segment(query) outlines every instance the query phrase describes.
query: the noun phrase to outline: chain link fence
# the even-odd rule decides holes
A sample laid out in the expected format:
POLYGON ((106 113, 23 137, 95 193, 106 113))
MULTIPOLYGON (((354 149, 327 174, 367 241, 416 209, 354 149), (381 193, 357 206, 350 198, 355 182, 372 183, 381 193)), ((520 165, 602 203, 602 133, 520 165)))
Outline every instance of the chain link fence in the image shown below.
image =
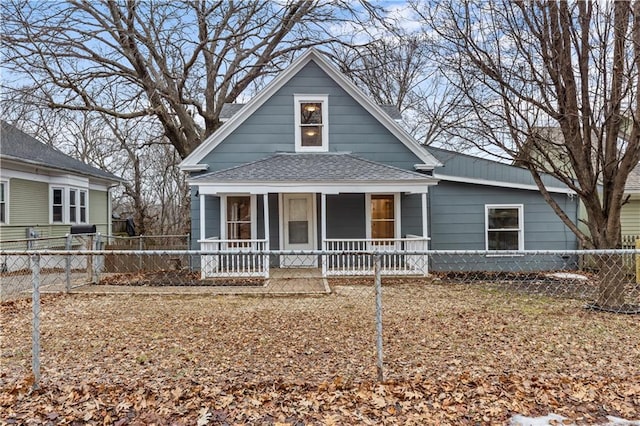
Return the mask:
MULTIPOLYGON (((17 325, 12 345, 3 348, 6 359, 19 358, 31 350, 33 387, 40 384, 41 350, 49 354, 42 363, 46 381, 49 362, 55 363, 72 351, 75 365, 50 367, 49 372, 70 369, 80 375, 85 364, 117 381, 120 373, 108 363, 114 363, 131 375, 131 369, 146 377, 154 370, 192 377, 215 377, 226 382, 261 383, 272 380, 320 385, 324 383, 401 380, 411 377, 437 377, 460 371, 479 375, 489 367, 505 371, 531 370, 543 375, 554 369, 582 372, 583 365, 572 360, 576 350, 595 356, 594 365, 610 362, 608 352, 616 345, 630 344, 634 349, 614 348, 622 363, 633 370, 619 373, 640 377, 632 358, 638 357, 638 319, 617 321, 615 333, 600 329, 603 320, 609 328, 609 314, 640 314, 640 249, 597 251, 484 252, 480 251, 398 251, 388 248, 382 251, 370 247, 355 251, 258 251, 249 246, 227 246, 218 251, 158 250, 2 250, 0 256, 8 264, 1 276, 2 299, 17 312, 27 306, 18 301, 31 298, 32 323, 17 325), (47 300, 47 293, 70 293, 74 296, 47 300), (40 328, 49 329, 48 338, 40 340, 40 328), (596 350, 598 338, 607 351, 596 350), (23 333, 31 329, 30 342, 23 333)), ((23 364, 3 380, 27 371, 23 364)), ((102 247, 94 238, 86 247, 102 247)), ((78 244, 81 237, 73 237, 71 245, 78 244)))
MULTIPOLYGON (((314 306, 319 324, 330 324, 332 312, 353 310, 358 312, 358 318, 371 318, 369 331, 359 337, 359 344, 367 340, 366 335, 375 336, 378 377, 382 378, 382 357, 383 313, 403 317, 402 309, 410 311, 415 297, 428 298, 430 293, 443 291, 478 292, 497 303, 511 303, 522 298, 552 305, 554 300, 570 301, 576 310, 584 309, 629 314, 640 313, 640 276, 638 269, 640 250, 537 252, 505 252, 498 255, 489 252, 459 251, 400 252, 387 249, 383 251, 333 252, 318 251, 296 252, 274 251, 253 251, 248 247, 227 247, 224 251, 204 252, 180 250, 145 251, 133 250, 3 250, 0 254, 4 265, 0 293, 4 301, 32 296, 34 317, 33 328, 38 329, 40 293, 54 293, 180 295, 203 295, 207 297, 234 297, 257 296, 242 302, 243 309, 269 308, 285 315, 314 306), (274 296, 290 296, 283 300, 274 296)), ((56 241, 63 246, 101 247, 100 239, 89 236, 74 236, 56 241)), ((33 344, 34 358, 39 350, 34 330, 33 344)))

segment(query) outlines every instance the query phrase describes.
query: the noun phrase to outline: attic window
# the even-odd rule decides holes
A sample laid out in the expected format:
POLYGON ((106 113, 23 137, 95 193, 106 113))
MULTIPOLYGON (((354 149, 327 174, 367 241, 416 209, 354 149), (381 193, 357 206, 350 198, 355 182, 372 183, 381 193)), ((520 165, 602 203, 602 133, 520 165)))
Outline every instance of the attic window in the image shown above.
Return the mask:
POLYGON ((296 152, 324 152, 328 151, 328 97, 316 95, 295 95, 295 121, 296 125, 295 134, 295 144, 296 152))

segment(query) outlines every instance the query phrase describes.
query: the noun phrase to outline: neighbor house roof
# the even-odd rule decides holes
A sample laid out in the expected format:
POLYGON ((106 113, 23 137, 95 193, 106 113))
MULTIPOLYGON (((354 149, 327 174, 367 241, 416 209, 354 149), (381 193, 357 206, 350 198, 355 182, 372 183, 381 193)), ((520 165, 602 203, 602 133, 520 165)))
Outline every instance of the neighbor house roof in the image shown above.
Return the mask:
POLYGON ((309 63, 313 62, 319 67, 356 101, 370 113, 393 135, 423 162, 423 167, 430 168, 440 166, 438 160, 422 148, 420 144, 399 125, 388 113, 375 103, 352 82, 330 63, 318 50, 311 48, 295 60, 282 72, 277 76, 239 111, 230 118, 214 133, 206 139, 185 159, 180 164, 180 169, 190 171, 197 171, 206 170, 207 165, 199 163, 273 95, 309 63))
POLYGON ((0 142, 0 159, 5 160, 11 160, 58 170, 119 183, 122 179, 110 173, 86 164, 63 153, 52 147, 41 142, 8 123, 1 121, 0 142))
POLYGON ((221 187, 237 186, 246 191, 258 193, 267 192, 264 188, 283 187, 299 187, 308 192, 311 186, 318 185, 322 192, 332 193, 332 188, 344 193, 361 186, 366 187, 390 185, 404 191, 424 190, 425 186, 434 184, 438 181, 431 176, 367 160, 348 153, 278 153, 271 156, 255 161, 237 166, 192 177, 188 183, 198 185, 200 193, 205 193, 219 191, 221 187))

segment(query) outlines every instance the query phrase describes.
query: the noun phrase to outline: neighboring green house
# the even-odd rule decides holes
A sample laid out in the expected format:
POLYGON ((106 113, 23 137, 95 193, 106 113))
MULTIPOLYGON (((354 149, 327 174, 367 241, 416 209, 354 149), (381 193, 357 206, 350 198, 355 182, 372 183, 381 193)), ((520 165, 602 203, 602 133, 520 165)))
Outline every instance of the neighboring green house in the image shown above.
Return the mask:
POLYGON ((0 144, 0 242, 36 237, 42 238, 61 237, 69 233, 72 225, 96 225, 97 232, 110 235, 111 225, 111 206, 110 189, 123 180, 117 176, 88 165, 65 154, 39 141, 6 122, 1 121, 0 144))
POLYGON ((640 239, 640 162, 632 171, 629 175, 625 188, 625 200, 628 196, 628 201, 622 206, 621 217, 621 232, 623 237, 623 241, 631 241, 635 239, 640 239))

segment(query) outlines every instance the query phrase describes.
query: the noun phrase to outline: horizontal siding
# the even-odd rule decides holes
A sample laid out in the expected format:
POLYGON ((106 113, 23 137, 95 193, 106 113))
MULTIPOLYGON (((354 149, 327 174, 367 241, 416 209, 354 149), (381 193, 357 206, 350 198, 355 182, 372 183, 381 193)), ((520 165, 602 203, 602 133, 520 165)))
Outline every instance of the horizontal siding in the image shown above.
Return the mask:
MULTIPOLYGON (((89 215, 88 220, 90 224, 101 225, 108 225, 108 201, 109 193, 104 191, 90 190, 89 193, 89 215)), ((106 227, 101 228, 106 230, 106 227)))
MULTIPOLYGON (((564 250, 577 248, 577 241, 574 235, 559 219, 537 191, 531 191, 488 187, 477 185, 440 182, 437 186, 430 189, 430 224, 431 248, 439 250, 485 250, 485 204, 522 204, 524 209, 524 234, 525 250, 564 250)), ((556 199, 570 217, 576 218, 577 213, 577 201, 563 194, 557 194, 556 199)))
POLYGON ((47 183, 41 182, 37 182, 14 178, 9 181, 9 207, 10 211, 9 220, 9 225, 47 225, 49 222, 49 187, 47 183))
POLYGON ((623 205, 621 215, 621 219, 622 235, 640 235, 640 194, 636 198, 630 199, 629 203, 623 205))
POLYGON ((419 194, 402 194, 401 199, 401 237, 404 238, 408 234, 422 236, 422 196, 419 194))

